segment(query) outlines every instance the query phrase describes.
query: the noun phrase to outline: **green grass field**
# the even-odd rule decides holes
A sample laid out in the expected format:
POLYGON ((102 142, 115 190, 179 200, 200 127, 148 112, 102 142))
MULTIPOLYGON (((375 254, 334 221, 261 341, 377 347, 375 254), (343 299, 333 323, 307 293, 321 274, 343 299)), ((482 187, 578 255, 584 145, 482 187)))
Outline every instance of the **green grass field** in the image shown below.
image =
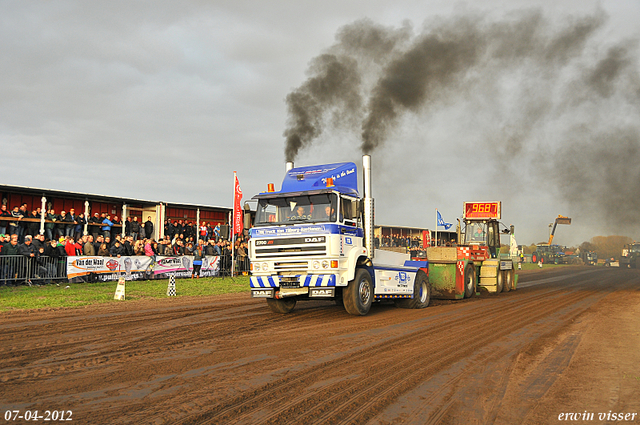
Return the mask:
MULTIPOLYGON (((122 303, 113 299, 117 284, 115 280, 114 282, 87 283, 61 283, 60 286, 53 285, 33 286, 0 286, 0 311, 23 309, 56 308, 61 307, 76 307, 95 304, 108 303, 122 303)), ((176 279, 177 297, 192 296, 198 296, 245 292, 249 292, 249 276, 240 276, 233 279, 226 277, 191 279, 176 279)), ((161 280, 141 281, 131 281, 126 283, 126 302, 144 299, 157 298, 166 298, 168 279, 161 280)))

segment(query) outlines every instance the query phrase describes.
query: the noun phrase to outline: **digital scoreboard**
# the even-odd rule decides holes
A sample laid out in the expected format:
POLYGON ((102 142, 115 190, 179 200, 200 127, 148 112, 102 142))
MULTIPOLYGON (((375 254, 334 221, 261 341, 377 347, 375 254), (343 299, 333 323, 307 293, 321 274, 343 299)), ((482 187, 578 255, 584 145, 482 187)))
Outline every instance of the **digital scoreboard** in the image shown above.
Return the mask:
POLYGON ((501 202, 464 202, 464 219, 501 219, 501 202))

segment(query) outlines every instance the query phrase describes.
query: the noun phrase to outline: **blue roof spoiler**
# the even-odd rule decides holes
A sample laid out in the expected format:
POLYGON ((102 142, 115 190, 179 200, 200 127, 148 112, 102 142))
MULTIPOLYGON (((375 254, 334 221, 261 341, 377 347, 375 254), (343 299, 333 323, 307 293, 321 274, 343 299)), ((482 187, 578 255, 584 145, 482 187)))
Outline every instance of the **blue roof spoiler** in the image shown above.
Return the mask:
MULTIPOLYGON (((281 191, 268 193, 271 195, 295 192, 312 191, 320 189, 331 189, 336 191, 342 193, 358 196, 357 167, 353 162, 318 165, 294 168, 287 172, 282 183, 282 187, 281 191), (327 188, 327 179, 333 178, 333 186, 327 188)), ((263 193, 260 195, 267 195, 263 193)))

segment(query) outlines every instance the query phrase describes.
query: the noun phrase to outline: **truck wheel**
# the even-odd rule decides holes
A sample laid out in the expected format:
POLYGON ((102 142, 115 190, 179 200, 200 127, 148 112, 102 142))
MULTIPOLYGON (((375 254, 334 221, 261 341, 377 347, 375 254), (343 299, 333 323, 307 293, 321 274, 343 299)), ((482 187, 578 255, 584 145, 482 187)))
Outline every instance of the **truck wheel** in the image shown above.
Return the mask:
POLYGON ((538 256, 537 252, 534 252, 532 255, 532 263, 534 263, 534 264, 538 262, 538 256))
POLYGON ((399 299, 395 301, 395 305, 400 308, 413 309, 421 309, 427 307, 430 302, 431 287, 427 276, 424 272, 420 271, 417 274, 414 282, 414 294, 412 299, 399 299))
POLYGON ((283 314, 290 313, 294 308, 296 304, 296 299, 292 297, 291 298, 277 299, 269 298, 266 300, 269 307, 273 312, 283 314))
POLYGON ((345 309, 349 314, 356 315, 365 315, 369 312, 373 299, 373 286, 369 272, 365 269, 359 267, 356 271, 354 278, 343 291, 343 300, 345 309))
POLYGON ((496 293, 501 293, 503 290, 503 275, 502 271, 498 270, 497 272, 496 281, 496 293))
POLYGON ((464 298, 469 298, 474 295, 475 291, 475 270, 472 265, 468 264, 465 269, 463 278, 465 290, 464 294, 464 298))

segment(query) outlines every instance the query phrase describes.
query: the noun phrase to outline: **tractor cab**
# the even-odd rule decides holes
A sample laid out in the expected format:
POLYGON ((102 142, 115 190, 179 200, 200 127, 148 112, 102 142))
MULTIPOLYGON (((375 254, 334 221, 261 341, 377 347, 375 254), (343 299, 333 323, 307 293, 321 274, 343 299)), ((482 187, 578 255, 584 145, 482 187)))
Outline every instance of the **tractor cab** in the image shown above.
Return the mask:
POLYGON ((485 246, 488 248, 491 258, 496 258, 499 253, 500 243, 499 222, 495 220, 485 220, 481 221, 469 220, 465 220, 464 242, 463 245, 468 245, 485 246))

